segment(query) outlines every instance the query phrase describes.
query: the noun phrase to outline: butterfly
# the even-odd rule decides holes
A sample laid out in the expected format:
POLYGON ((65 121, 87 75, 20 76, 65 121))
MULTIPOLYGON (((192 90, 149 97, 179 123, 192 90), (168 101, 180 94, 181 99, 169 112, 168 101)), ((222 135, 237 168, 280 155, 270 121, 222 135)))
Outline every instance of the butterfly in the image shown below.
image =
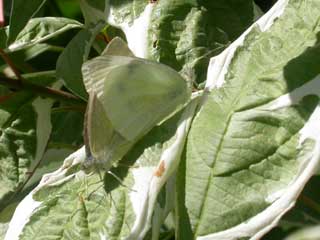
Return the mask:
POLYGON ((100 56, 94 58, 84 63, 82 67, 82 71, 85 87, 89 95, 88 103, 86 113, 84 131, 87 156, 104 169, 108 170, 115 162, 119 160, 129 151, 132 146, 155 126, 169 117, 182 108, 190 100, 191 94, 191 90, 187 81, 177 72, 171 68, 163 64, 145 59, 135 57, 123 40, 119 38, 114 38, 100 56))

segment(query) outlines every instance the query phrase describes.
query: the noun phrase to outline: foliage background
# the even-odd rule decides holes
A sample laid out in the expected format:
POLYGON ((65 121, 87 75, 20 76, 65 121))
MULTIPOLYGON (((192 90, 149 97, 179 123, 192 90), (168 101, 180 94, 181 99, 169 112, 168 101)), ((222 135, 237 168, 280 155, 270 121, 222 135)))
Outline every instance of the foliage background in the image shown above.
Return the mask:
MULTIPOLYGON (((320 223, 320 206, 319 202, 320 196, 317 187, 320 183, 320 176, 314 176, 310 181, 301 195, 295 208, 290 211, 283 219, 278 227, 274 229, 263 238, 263 240, 272 240, 283 239, 290 233, 301 228, 315 225, 320 223)), ((85 103, 76 106, 61 102, 55 105, 52 114, 53 129, 56 129, 52 134, 48 147, 53 151, 60 147, 71 150, 60 154, 67 156, 71 152, 83 145, 82 135, 82 131, 85 103), (62 126, 63 124, 64 128, 55 127, 53 126, 62 126), (69 138, 65 136, 74 136, 69 138)), ((28 57, 26 52, 19 52, 10 56, 12 60, 21 73, 26 73, 52 70, 56 65, 57 60, 63 48, 74 36, 77 30, 71 30, 59 36, 58 38, 50 39, 48 44, 54 46, 50 51, 38 52, 37 56, 25 61, 28 57)), ((55 0, 53 1, 48 1, 44 6, 37 14, 38 17, 43 16, 60 16, 75 19, 81 22, 84 22, 77 0, 55 0)), ((52 171, 62 163, 51 161, 50 165, 43 161, 39 166, 37 172, 19 192, 19 194, 15 195, 11 205, 5 209, 0 207, 0 222, 7 222, 10 218, 16 205, 30 190, 36 186, 42 173, 52 171), (42 165, 47 167, 41 171, 42 165)), ((265 12, 273 5, 275 1, 269 0, 254 0, 261 8, 265 12)), ((11 1, 5 0, 4 4, 5 10, 5 22, 9 23, 11 1)), ((115 29, 110 34, 117 34, 115 29)), ((50 162, 50 158, 45 160, 50 162)), ((64 88, 63 91, 69 91, 64 88)), ((1 235, 1 227, 0 229, 0 237, 1 235)), ((63 160, 63 157, 58 158, 63 160)))

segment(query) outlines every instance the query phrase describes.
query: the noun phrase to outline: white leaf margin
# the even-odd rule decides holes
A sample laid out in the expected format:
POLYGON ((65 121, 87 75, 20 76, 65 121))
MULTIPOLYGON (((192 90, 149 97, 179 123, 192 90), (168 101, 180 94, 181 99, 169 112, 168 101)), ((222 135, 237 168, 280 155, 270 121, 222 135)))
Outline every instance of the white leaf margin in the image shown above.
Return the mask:
MULTIPOLYGON (((250 237, 250 240, 258 240, 264 235, 277 225, 282 216, 295 205, 296 200, 307 182, 316 172, 319 168, 320 158, 320 105, 318 105, 305 125, 300 131, 300 146, 306 139, 311 139, 315 141, 315 146, 312 152, 311 152, 302 159, 297 176, 288 186, 286 189, 271 196, 266 200, 274 203, 266 209, 247 221, 227 230, 203 236, 197 237, 197 240, 235 240, 241 237, 250 237)), ((225 81, 225 76, 232 59, 237 48, 242 45, 246 36, 254 26, 258 25, 263 32, 269 29, 272 25, 275 19, 281 16, 288 4, 289 0, 279 0, 269 11, 247 30, 234 42, 218 56, 211 58, 208 69, 207 76, 207 80, 205 90, 209 91, 214 88, 218 88, 222 87, 225 81)), ((284 95, 271 102, 267 105, 267 109, 276 109, 292 105, 307 95, 313 94, 320 97, 320 74, 317 77, 301 87, 294 90, 290 93, 284 95)))
POLYGON ((42 188, 46 186, 51 186, 58 185, 74 177, 75 173, 68 176, 67 177, 67 173, 70 167, 78 164, 84 161, 86 157, 85 150, 84 146, 78 150, 67 157, 64 162, 62 166, 57 170, 51 173, 43 175, 43 176, 38 186, 31 191, 20 203, 17 207, 13 216, 9 224, 9 227, 4 240, 18 240, 19 236, 22 232, 24 227, 29 221, 32 215, 34 210, 40 206, 42 202, 36 201, 33 199, 33 195, 42 188))
POLYGON ((295 232, 289 236, 284 239, 286 240, 315 240, 319 239, 320 233, 320 225, 316 225, 318 226, 307 227, 302 229, 295 232))
POLYGON ((107 22, 112 25, 121 29, 125 33, 127 40, 129 48, 131 49, 135 56, 142 58, 146 58, 148 55, 148 42, 147 44, 148 38, 148 30, 151 20, 151 15, 155 5, 155 3, 148 3, 145 8, 143 12, 134 20, 132 24, 126 22, 120 23, 122 24, 117 24, 114 18, 114 12, 113 8, 110 8, 107 22))
POLYGON ((226 49, 220 54, 210 59, 209 65, 207 73, 206 89, 210 90, 213 88, 219 88, 223 85, 225 76, 228 70, 228 67, 232 59, 237 48, 242 45, 246 36, 247 36, 254 26, 258 25, 261 31, 263 32, 269 29, 272 25, 275 19, 279 17, 283 14, 284 10, 288 3, 288 0, 279 0, 271 9, 250 27, 236 40, 226 49))
MULTIPOLYGON (((161 156, 162 160, 157 168, 152 167, 142 167, 138 169, 132 169, 134 180, 134 186, 131 188, 135 190, 130 192, 130 198, 136 217, 135 222, 130 234, 126 239, 142 239, 151 226, 151 221, 157 196, 163 185, 176 169, 179 163, 180 157, 189 128, 201 95, 201 92, 193 95, 193 99, 184 111, 178 124, 178 128, 174 137, 174 142, 168 148, 164 150, 161 156), (154 175, 156 169, 158 169, 162 161, 166 167, 160 178, 154 175)), ((83 163, 86 159, 85 146, 78 150, 67 157, 64 161, 63 165, 57 170, 51 173, 43 175, 42 179, 38 186, 29 193, 20 203, 16 209, 14 214, 9 224, 9 227, 4 240, 18 240, 19 236, 22 232, 24 227, 29 221, 34 212, 34 210, 40 206, 41 202, 33 200, 33 195, 42 188, 48 186, 56 186, 75 177, 81 177, 82 171, 68 175, 68 170, 72 167, 83 163)), ((101 237, 108 237, 101 233, 101 237)))
POLYGON ((164 150, 161 155, 160 160, 157 167, 152 171, 151 179, 147 182, 147 186, 145 186, 143 192, 132 192, 132 194, 138 194, 143 197, 140 207, 140 211, 136 215, 136 219, 133 227, 130 234, 126 239, 133 239, 142 240, 149 229, 150 229, 152 217, 156 206, 157 197, 162 187, 168 180, 177 169, 185 143, 194 115, 200 100, 202 96, 202 92, 192 94, 192 99, 183 112, 178 124, 178 127, 175 134, 173 138, 174 140, 169 147, 164 150))
POLYGON ((7 51, 12 52, 20 50, 31 46, 35 44, 43 42, 62 33, 75 28, 82 28, 83 24, 75 20, 67 19, 69 18, 57 17, 44 17, 42 18, 33 18, 29 21, 25 27, 18 35, 15 41, 8 46, 7 51), (37 21, 41 22, 42 21, 53 22, 66 21, 65 25, 56 31, 40 37, 39 36, 33 39, 28 41, 19 39, 21 35, 21 34, 25 34, 25 29, 27 29, 30 24, 37 21))
MULTIPOLYGON (((52 99, 45 99, 38 97, 31 103, 37 115, 36 124, 36 140, 37 144, 36 149, 35 159, 32 163, 36 164, 40 161, 45 151, 51 132, 52 128, 51 121, 51 108, 54 102, 52 99)), ((28 214, 29 211, 32 211, 40 204, 32 199, 31 192, 17 207, 13 216, 9 224, 9 226, 4 239, 9 240, 19 239, 17 234, 21 232, 26 222, 26 218, 21 216, 28 214)), ((53 85, 53 88, 57 88, 61 87, 61 83, 57 83, 53 85)), ((29 167, 32 169, 33 165, 29 167)))
MULTIPOLYGON (((288 210, 294 206, 296 199, 308 180, 318 168, 320 157, 320 126, 318 126, 320 121, 320 106, 318 106, 303 129, 300 131, 302 135, 301 142, 308 138, 315 139, 315 147, 313 152, 304 160, 297 178, 289 186, 286 191, 277 201, 264 211, 252 218, 247 222, 227 230, 205 236, 197 237, 198 240, 234 240, 240 237, 248 237, 253 236, 251 240, 259 239, 267 232, 275 226, 280 219, 288 210)), ((41 203, 33 200, 32 196, 37 190, 45 185, 54 184, 58 184, 62 181, 66 181, 65 174, 71 165, 84 161, 85 157, 85 152, 83 147, 66 159, 64 165, 55 172, 45 175, 38 187, 31 192, 19 205, 9 225, 9 229, 4 240, 12 240, 19 239, 19 236, 24 226, 28 221, 33 212, 41 203)), ((151 180, 148 190, 144 195, 143 205, 138 208, 145 211, 134 211, 139 213, 133 229, 128 239, 142 239, 149 227, 156 197, 161 187, 165 182, 168 174, 164 174, 161 178, 151 180)), ((218 88, 222 86, 224 82, 224 78, 235 51, 238 47, 242 45, 245 37, 253 27, 251 27, 225 50, 225 51, 218 56, 211 59, 208 69, 207 78, 206 89, 218 88)), ((143 13, 135 21, 131 26, 120 26, 127 35, 129 46, 137 56, 144 57, 146 53, 145 42, 146 41, 145 34, 137 34, 137 31, 141 33, 147 30, 151 12, 153 6, 149 3, 143 13), (142 39, 136 37, 142 35, 142 39)), ((260 27, 262 31, 266 31, 277 17, 281 16, 289 0, 279 0, 272 9, 256 22, 260 27)), ((162 154, 168 156, 166 165, 177 164, 173 156, 180 153, 173 145, 162 154), (175 154, 169 154, 167 153, 175 150, 175 154)), ((178 129, 185 127, 192 121, 189 118, 184 124, 180 125, 178 129)), ((320 82, 320 76, 311 81, 318 85, 320 82)), ((112 14, 109 14, 109 21, 112 22, 112 14)), ((150 168, 146 174, 150 176, 150 168)), ((144 184, 140 181, 142 189, 144 184)), ((305 92, 304 96, 311 92, 305 92)))

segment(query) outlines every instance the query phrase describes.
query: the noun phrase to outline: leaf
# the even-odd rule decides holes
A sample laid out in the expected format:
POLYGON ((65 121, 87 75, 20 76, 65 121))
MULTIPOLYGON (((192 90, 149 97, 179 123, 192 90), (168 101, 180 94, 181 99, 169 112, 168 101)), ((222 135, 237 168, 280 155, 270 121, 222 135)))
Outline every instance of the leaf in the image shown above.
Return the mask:
MULTIPOLYGON (((160 191, 164 185, 177 169, 180 162, 181 156, 189 130, 192 120, 199 102, 198 96, 195 96, 194 98, 183 110, 176 129, 175 135, 168 141, 167 145, 161 153, 160 160, 149 181, 144 194, 140 194, 143 196, 142 206, 135 222, 135 224, 129 236, 132 239, 143 239, 143 238, 149 229, 152 218, 153 222, 159 221, 161 225, 165 219, 168 212, 161 216, 156 216, 156 201, 159 196, 160 191)), ((165 208, 172 204, 172 194, 174 194, 170 185, 166 190, 165 208)))
MULTIPOLYGON (((12 198, 21 188, 28 177, 28 172, 32 170, 35 164, 41 159, 47 143, 51 129, 50 120, 50 111, 53 101, 49 99, 45 99, 37 98, 34 94, 25 92, 12 93, 8 98, 1 102, 0 113, 0 127, 1 131, 0 146, 0 163, 1 167, 0 174, 0 211, 2 211, 12 199, 12 198)), ((37 74, 23 75, 29 81, 39 81, 41 78, 41 83, 45 85, 52 84, 55 80, 55 76, 46 72, 37 74)))
POLYGON ((1 49, 5 49, 6 48, 7 40, 8 36, 9 28, 0 28, 0 47, 1 49))
POLYGON ((254 26, 217 58, 213 58, 209 70, 207 89, 211 89, 200 111, 193 122, 187 142, 185 159, 186 163, 185 172, 178 185, 179 194, 185 195, 185 206, 195 238, 200 239, 234 239, 243 238, 258 239, 278 222, 281 216, 292 207, 304 185, 313 174, 318 163, 320 142, 318 125, 319 115, 319 55, 320 50, 317 37, 320 27, 318 20, 320 6, 318 1, 303 2, 295 0, 278 2, 275 7, 258 22, 263 31, 254 26), (280 15, 279 19, 273 20, 280 15))
MULTIPOLYGON (((61 47, 55 46, 43 43, 39 43, 35 45, 24 49, 12 52, 7 54, 16 67, 23 72, 29 72, 30 70, 30 66, 28 61, 29 61, 38 57, 45 53, 49 52, 51 53, 60 52, 64 49, 61 47)), ((5 63, 1 58, 0 61, 0 69, 2 68, 4 69, 9 66, 5 63)))
POLYGON ((104 25, 103 23, 99 23, 92 28, 88 29, 85 28, 79 31, 75 37, 70 41, 65 49, 59 57, 57 61, 56 69, 57 73, 57 77, 62 80, 68 89, 81 98, 86 99, 87 96, 82 79, 81 68, 82 65, 87 58, 89 54, 92 43, 97 35, 103 27, 104 25))
POLYGON ((35 198, 39 200, 42 199, 43 203, 31 216, 30 221, 25 227, 19 239, 39 239, 43 237, 55 235, 56 236, 67 236, 72 239, 77 238, 88 238, 97 239, 100 235, 107 234, 111 237, 112 236, 122 235, 128 231, 128 226, 123 223, 123 218, 132 218, 129 199, 124 190, 118 189, 109 196, 104 192, 103 185, 98 174, 87 176, 79 174, 73 174, 74 176, 70 175, 62 184, 57 185, 57 187, 49 186, 40 191, 35 198))
MULTIPOLYGON (((186 135, 187 126, 184 122, 176 134, 178 123, 185 120, 180 113, 155 128, 142 139, 138 143, 122 160, 118 165, 111 169, 111 173, 105 173, 102 179, 97 172, 86 173, 81 165, 86 161, 85 149, 82 148, 68 157, 61 168, 50 174, 45 175, 38 187, 31 192, 20 204, 11 222, 13 228, 9 228, 5 239, 13 239, 21 233, 20 239, 39 239, 44 237, 57 236, 61 237, 66 236, 70 238, 90 238, 94 239, 102 237, 107 239, 114 238, 125 238, 130 234, 143 236, 150 226, 154 201, 163 184, 179 162, 179 153, 183 147, 184 139, 186 135), (163 159, 168 164, 159 177, 153 176, 157 172, 159 159, 163 159), (149 208, 146 212, 144 207, 149 201, 149 208), (141 224, 140 219, 145 219, 148 215, 148 219, 141 224), (152 185, 151 178, 155 178, 152 185), (175 147, 170 147, 173 142, 175 147), (30 222, 24 221, 30 218, 30 222)), ((192 115, 192 110, 195 105, 191 106, 187 115, 189 120, 192 115)))
POLYGON ((206 80, 206 71, 210 58, 220 53, 227 45, 238 37, 253 21, 253 6, 251 1, 218 0, 220 1, 189 1, 187 5, 185 1, 176 1, 173 5, 171 1, 159 1, 156 5, 150 18, 151 23, 148 30, 149 34, 148 49, 148 57, 167 64, 189 76, 194 82, 200 83, 206 80), (161 10, 162 13, 160 18, 157 13, 161 10), (182 26, 176 29, 176 25, 182 26), (168 32, 172 33, 168 36, 168 32))
POLYGON ((0 238, 3 239, 4 239, 5 234, 9 226, 9 223, 14 212, 15 208, 18 203, 17 201, 12 201, 6 208, 1 211, 0 212, 0 238))
POLYGON ((43 155, 42 159, 33 171, 33 175, 28 181, 24 188, 27 189, 34 188, 36 184, 38 184, 44 174, 54 171, 60 167, 66 157, 80 147, 83 143, 82 131, 83 129, 83 112, 79 112, 70 110, 71 106, 66 106, 60 103, 60 106, 52 109, 51 116, 51 120, 52 128, 50 138, 48 142, 46 150, 43 155))
POLYGON ((81 15, 81 10, 78 1, 70 1, 60 0, 56 0, 55 2, 60 11, 62 15, 63 16, 69 18, 75 19, 79 18, 79 15, 81 15))
MULTIPOLYGON (((69 131, 65 131, 59 138, 56 136, 49 139, 48 147, 46 149, 41 159, 32 170, 32 174, 28 175, 28 179, 24 184, 23 188, 19 189, 14 195, 11 199, 10 204, 0 212, 0 233, 1 239, 4 239, 5 234, 9 226, 8 226, 16 207, 19 203, 39 182, 44 174, 54 171, 60 167, 64 159, 74 151, 74 142, 69 142, 68 139, 62 139, 63 135, 65 137, 68 135, 65 133, 71 133, 73 128, 73 131, 78 130, 76 133, 77 134, 81 133, 82 127, 79 129, 74 124, 72 128, 67 128, 69 121, 73 121, 73 124, 77 123, 74 120, 78 118, 70 117, 73 115, 59 113, 61 121, 62 114, 67 117, 65 119, 64 117, 65 129, 69 129, 69 131), (62 140, 66 140, 63 143, 62 140)), ((53 118, 52 134, 56 135, 57 133, 62 132, 61 129, 57 128, 57 119, 54 115, 53 118)))
POLYGON ((57 36, 69 30, 82 27, 82 24, 77 21, 70 19, 59 17, 45 17, 41 18, 34 18, 30 20, 12 43, 8 47, 7 51, 11 52, 27 48, 29 47, 45 41, 49 39, 57 36))
POLYGON ((198 1, 194 0, 188 1, 179 0, 173 2, 169 0, 164 0, 146 5, 146 1, 137 1, 121 4, 111 1, 111 13, 108 20, 110 24, 119 27, 125 32, 129 47, 131 48, 136 56, 147 58, 166 64, 178 71, 182 72, 184 76, 198 84, 205 81, 207 66, 211 57, 218 54, 232 41, 236 39, 253 21, 253 6, 252 1, 241 0, 241 1, 228 0, 210 1, 198 1))
POLYGON ((320 226, 315 226, 311 227, 305 228, 295 232, 289 236, 284 239, 286 240, 315 240, 319 239, 320 233, 320 226))
POLYGON ((12 43, 16 38, 20 32, 26 25, 29 20, 35 15, 44 4, 47 0, 32 0, 28 1, 28 5, 24 0, 13 0, 9 25, 10 25, 8 41, 8 45, 12 43), (23 9, 23 11, 20 10, 23 9))
POLYGON ((107 1, 93 0, 88 1, 86 0, 80 0, 80 5, 85 21, 86 26, 94 25, 100 22, 102 22, 106 23, 106 21, 108 14, 108 10, 109 10, 107 1))
POLYGON ((61 104, 61 105, 53 110, 51 118, 52 118, 52 132, 49 144, 49 147, 55 147, 59 148, 59 146, 66 147, 70 148, 74 150, 78 149, 79 147, 83 145, 83 138, 82 134, 83 128, 84 109, 79 108, 79 109, 75 106, 70 106, 65 104, 61 104))
POLYGON ((118 25, 125 24, 132 25, 133 23, 143 12, 148 3, 147 2, 147 1, 138 0, 130 1, 124 1, 120 2, 117 0, 113 0, 109 1, 109 6, 111 10, 112 8, 112 15, 109 15, 109 17, 108 21, 112 22, 114 25, 118 25))

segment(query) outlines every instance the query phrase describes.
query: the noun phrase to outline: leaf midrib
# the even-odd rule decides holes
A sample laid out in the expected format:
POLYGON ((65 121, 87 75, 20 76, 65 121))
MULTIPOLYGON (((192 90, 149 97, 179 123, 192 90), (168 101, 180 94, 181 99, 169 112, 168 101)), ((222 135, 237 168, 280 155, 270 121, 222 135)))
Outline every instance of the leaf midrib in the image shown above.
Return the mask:
POLYGON ((222 145, 224 141, 225 137, 226 134, 231 121, 232 115, 233 117, 233 112, 231 112, 228 117, 226 125, 221 138, 215 154, 213 163, 209 166, 211 169, 207 183, 205 189, 204 200, 201 205, 200 209, 199 220, 197 224, 194 229, 194 236, 198 236, 197 232, 198 230, 199 224, 200 226, 203 219, 203 214, 205 207, 207 203, 209 188, 211 181, 213 177, 213 170, 217 159, 218 159, 222 145))

